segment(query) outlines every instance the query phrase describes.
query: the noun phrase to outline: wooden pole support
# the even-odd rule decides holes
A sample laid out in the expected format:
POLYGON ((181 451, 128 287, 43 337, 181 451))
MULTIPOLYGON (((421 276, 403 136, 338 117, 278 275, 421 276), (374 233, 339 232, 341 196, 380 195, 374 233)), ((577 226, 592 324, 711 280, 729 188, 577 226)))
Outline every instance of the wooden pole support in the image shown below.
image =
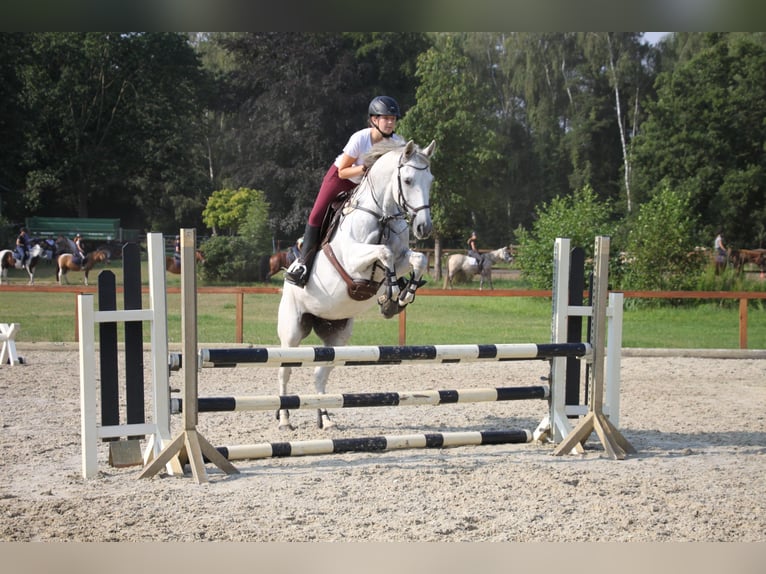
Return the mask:
POLYGON ((235 474, 240 472, 197 431, 198 412, 197 405, 198 390, 197 385, 198 380, 197 349, 197 304, 195 262, 196 240, 196 229, 181 229, 181 272, 182 316, 182 346, 185 359, 182 366, 184 373, 184 404, 188 406, 184 410, 184 431, 180 434, 149 464, 142 471, 138 478, 152 477, 174 459, 179 460, 184 453, 192 471, 193 477, 200 484, 208 481, 204 463, 204 456, 227 474, 235 474))
POLYGON ((625 459, 627 453, 635 453, 635 450, 603 412, 604 388, 604 354, 606 334, 606 312, 608 292, 609 237, 600 236, 596 238, 594 258, 594 285, 591 300, 593 311, 591 332, 590 336, 593 355, 592 359, 589 410, 567 437, 557 446, 553 453, 557 456, 574 451, 582 452, 582 445, 595 430, 610 459, 625 459))

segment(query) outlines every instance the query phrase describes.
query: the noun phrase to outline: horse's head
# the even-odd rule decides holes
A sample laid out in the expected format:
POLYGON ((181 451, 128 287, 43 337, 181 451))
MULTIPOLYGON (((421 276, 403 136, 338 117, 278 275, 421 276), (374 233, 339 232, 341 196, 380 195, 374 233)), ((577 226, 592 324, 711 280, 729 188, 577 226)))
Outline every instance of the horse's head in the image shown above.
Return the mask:
POLYGON ((432 224, 429 201, 430 195, 430 189, 433 179, 430 169, 430 159, 435 149, 435 141, 431 142, 428 147, 422 150, 411 139, 404 147, 398 162, 396 174, 396 202, 400 209, 405 210, 411 221, 411 228, 416 238, 423 239, 429 237, 432 231, 432 224))
POLYGON ((94 263, 99 262, 109 262, 110 258, 110 254, 107 250, 101 249, 97 249, 93 254, 92 258, 91 258, 94 263))
POLYGON ((429 201, 430 187, 433 180, 430 170, 430 158, 435 148, 434 141, 423 151, 411 140, 404 145, 397 142, 387 141, 379 142, 364 156, 364 163, 368 170, 359 187, 360 192, 355 192, 352 198, 352 204, 380 217, 380 222, 408 219, 414 234, 418 239, 428 238, 432 230, 429 201))

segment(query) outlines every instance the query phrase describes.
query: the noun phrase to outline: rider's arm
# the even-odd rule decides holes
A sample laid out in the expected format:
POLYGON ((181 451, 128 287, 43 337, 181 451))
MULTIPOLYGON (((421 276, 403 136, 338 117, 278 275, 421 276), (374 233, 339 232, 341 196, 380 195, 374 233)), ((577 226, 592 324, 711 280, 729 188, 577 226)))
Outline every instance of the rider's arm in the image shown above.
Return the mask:
POLYGON ((365 165, 353 165, 357 158, 350 156, 345 153, 343 153, 338 163, 338 174, 341 179, 348 179, 361 176, 365 171, 365 165))

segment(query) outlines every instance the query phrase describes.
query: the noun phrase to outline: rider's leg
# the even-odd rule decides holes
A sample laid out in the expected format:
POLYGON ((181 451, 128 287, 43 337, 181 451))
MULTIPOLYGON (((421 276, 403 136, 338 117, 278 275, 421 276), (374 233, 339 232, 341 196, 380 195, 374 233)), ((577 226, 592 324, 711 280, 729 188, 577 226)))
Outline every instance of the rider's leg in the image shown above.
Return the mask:
POLYGON ((326 173, 306 225, 303 244, 301 248, 301 257, 295 260, 285 272, 285 277, 287 281, 303 288, 308 280, 319 239, 319 231, 329 207, 341 192, 351 190, 356 185, 351 181, 338 178, 338 168, 333 164, 326 173))
POLYGON ((320 226, 314 226, 309 223, 306 226, 304 234, 300 257, 295 260, 285 272, 285 277, 287 281, 301 287, 306 285, 313 263, 319 241, 320 226))

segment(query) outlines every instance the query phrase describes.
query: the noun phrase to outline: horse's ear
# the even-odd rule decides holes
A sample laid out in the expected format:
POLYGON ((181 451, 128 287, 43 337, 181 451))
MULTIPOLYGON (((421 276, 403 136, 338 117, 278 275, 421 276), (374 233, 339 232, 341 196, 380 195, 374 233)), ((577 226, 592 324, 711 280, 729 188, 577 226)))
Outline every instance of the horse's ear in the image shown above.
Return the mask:
POLYGON ((426 156, 430 158, 433 153, 435 149, 435 140, 432 140, 432 141, 428 146, 422 153, 426 156))
POLYGON ((416 146, 413 140, 411 139, 406 143, 405 148, 403 154, 406 162, 416 150, 416 146))

